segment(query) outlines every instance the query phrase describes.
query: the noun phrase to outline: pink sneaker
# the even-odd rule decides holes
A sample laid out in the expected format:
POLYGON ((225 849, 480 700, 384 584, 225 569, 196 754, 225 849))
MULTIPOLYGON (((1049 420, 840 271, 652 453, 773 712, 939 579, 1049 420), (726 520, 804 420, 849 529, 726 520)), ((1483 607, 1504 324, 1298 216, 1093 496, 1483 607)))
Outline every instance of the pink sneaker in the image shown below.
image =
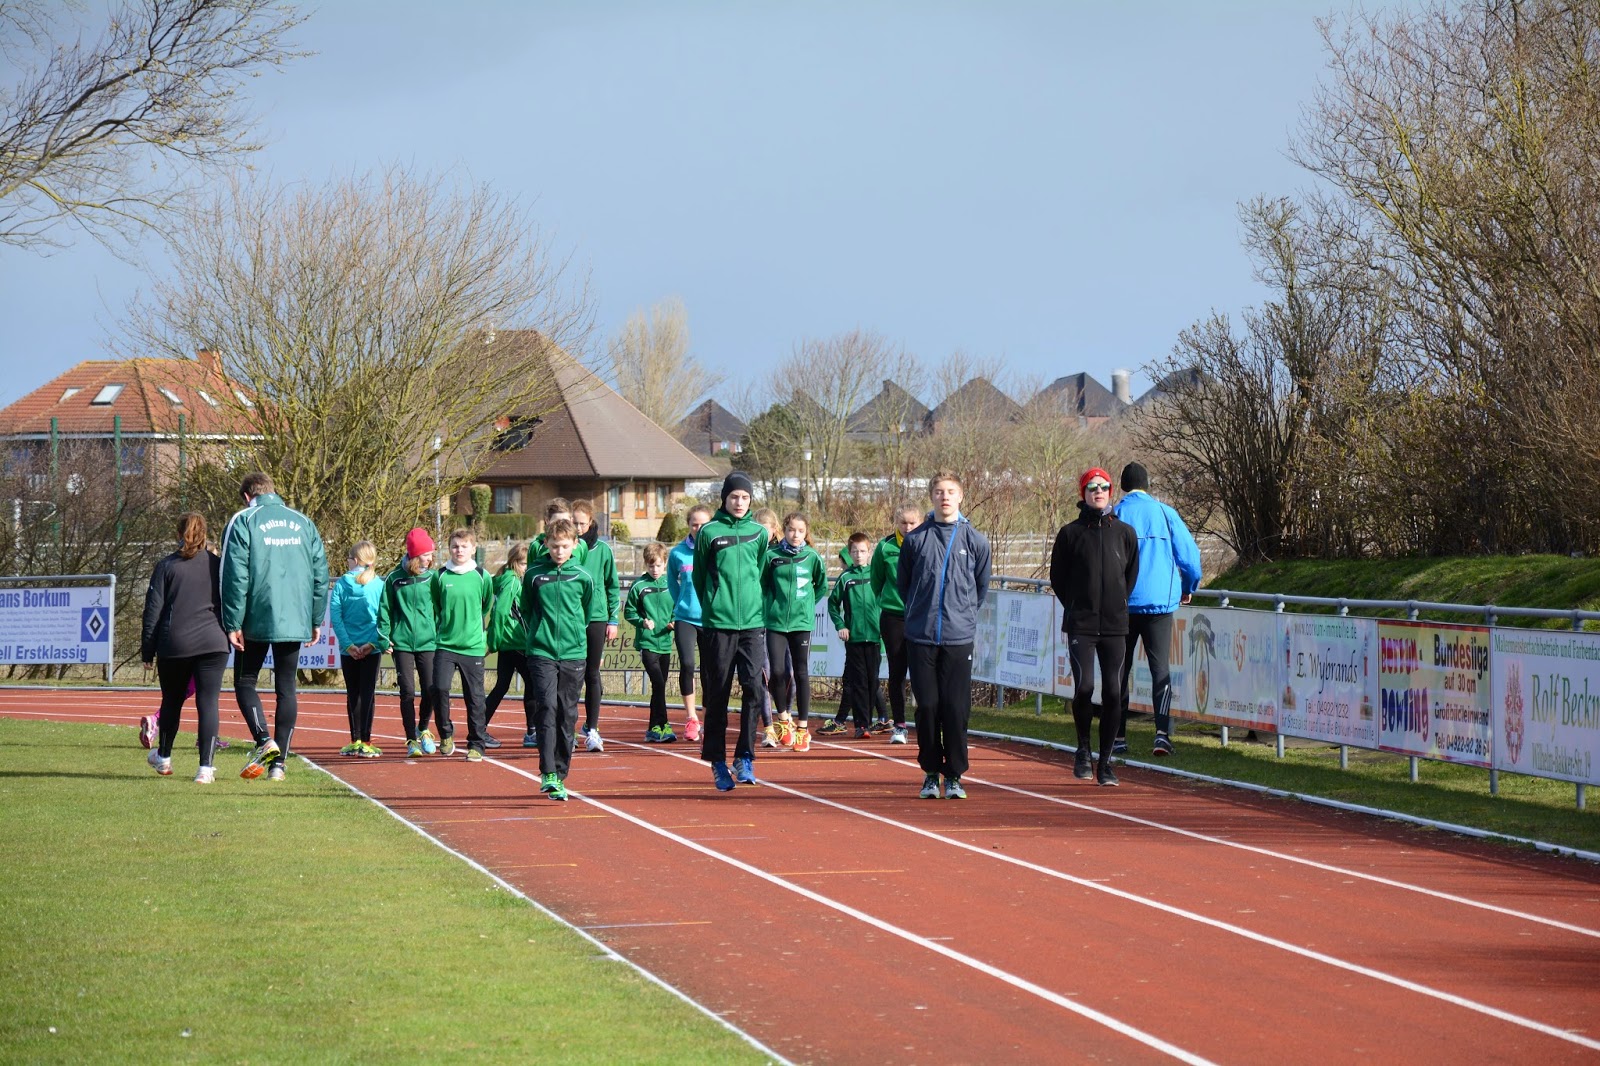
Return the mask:
POLYGON ((154 746, 158 736, 157 715, 152 715, 141 716, 138 737, 142 748, 149 749, 154 746))
POLYGON ((700 721, 696 718, 689 718, 685 724, 684 733, 687 740, 691 742, 699 741, 701 733, 700 721))

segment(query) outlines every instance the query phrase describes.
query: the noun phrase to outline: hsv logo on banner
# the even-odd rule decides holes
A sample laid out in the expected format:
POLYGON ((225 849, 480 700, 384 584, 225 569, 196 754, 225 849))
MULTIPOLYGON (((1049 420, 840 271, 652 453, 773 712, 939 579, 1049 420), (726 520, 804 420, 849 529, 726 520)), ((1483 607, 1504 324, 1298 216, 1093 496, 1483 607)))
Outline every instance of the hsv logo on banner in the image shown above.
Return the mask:
POLYGON ((1250 729, 1277 730, 1278 701, 1283 687, 1281 616, 1274 613, 1224 609, 1195 611, 1185 631, 1185 653, 1191 664, 1180 690, 1174 677, 1174 711, 1203 720, 1250 729))

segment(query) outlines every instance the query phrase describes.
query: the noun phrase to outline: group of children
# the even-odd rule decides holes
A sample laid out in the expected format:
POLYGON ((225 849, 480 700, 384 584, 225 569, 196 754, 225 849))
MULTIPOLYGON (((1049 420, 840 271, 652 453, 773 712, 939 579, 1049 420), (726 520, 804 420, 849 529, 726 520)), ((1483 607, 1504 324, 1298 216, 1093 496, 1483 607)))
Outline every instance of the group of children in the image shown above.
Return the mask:
POLYGON ((722 508, 692 507, 685 541, 671 548, 653 542, 642 551, 645 569, 622 598, 612 549, 597 537, 590 504, 554 499, 545 507, 545 531, 524 546, 516 544, 494 576, 475 563, 476 537, 471 529, 456 529, 447 540, 448 559, 436 566, 436 544, 425 529, 412 529, 405 538, 403 560, 389 575, 377 574, 375 545, 365 540, 350 548, 347 571, 331 590, 331 620, 340 647, 351 739, 340 754, 358 758, 383 754, 371 741, 378 663, 386 650, 394 657, 408 757, 453 753, 458 745, 450 711, 452 683, 459 677, 467 714, 466 757, 473 762, 501 744, 487 729, 516 677, 523 681, 525 728, 522 745, 540 751, 541 792, 563 801, 571 757, 580 738, 591 751, 604 750, 599 725, 601 654, 622 619, 631 625, 649 686, 648 743, 672 743, 678 739, 668 718, 666 691, 673 653, 677 654, 687 740, 700 741, 719 788, 752 782, 757 720, 761 746, 804 752, 811 748, 809 647, 821 598, 846 645, 844 693, 838 714, 820 733, 889 734, 890 743, 906 744, 904 622, 895 582, 895 559, 903 534, 922 518, 915 506, 900 511, 896 531, 878 542, 858 531, 841 554, 844 569, 831 586, 803 513, 751 512, 750 480, 736 471, 724 485, 722 508), (747 701, 732 772, 726 766, 727 704, 737 672, 747 701), (886 707, 877 681, 883 645, 890 656, 890 699, 886 707), (695 697, 697 659, 703 681, 707 729, 702 730, 695 697), (495 687, 485 695, 485 656, 497 653, 495 687), (578 699, 586 686, 585 723, 578 729, 578 699))

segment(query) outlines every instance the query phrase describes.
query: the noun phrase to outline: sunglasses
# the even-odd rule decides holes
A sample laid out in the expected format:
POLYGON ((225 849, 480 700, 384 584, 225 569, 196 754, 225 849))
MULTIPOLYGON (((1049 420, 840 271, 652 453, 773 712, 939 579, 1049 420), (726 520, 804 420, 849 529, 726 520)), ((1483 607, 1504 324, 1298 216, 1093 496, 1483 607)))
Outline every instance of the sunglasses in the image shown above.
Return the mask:
POLYGON ((1111 488, 1110 484, 1101 482, 1090 482, 1085 487, 1086 492, 1109 492, 1111 488))

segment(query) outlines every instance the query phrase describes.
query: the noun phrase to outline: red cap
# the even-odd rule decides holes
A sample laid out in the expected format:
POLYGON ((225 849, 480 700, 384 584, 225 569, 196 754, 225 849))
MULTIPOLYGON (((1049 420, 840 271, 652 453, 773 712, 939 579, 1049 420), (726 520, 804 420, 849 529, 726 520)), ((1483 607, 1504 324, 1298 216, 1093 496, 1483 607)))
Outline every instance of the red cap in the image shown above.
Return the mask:
POLYGON ((1114 484, 1110 474, 1102 468, 1096 467, 1090 469, 1083 473, 1079 480, 1080 498, 1086 499, 1086 487, 1090 480, 1097 476, 1110 485, 1114 484))
POLYGON ((428 531, 421 527, 414 527, 407 535, 405 539, 405 552, 408 557, 418 557, 435 550, 435 543, 428 531))

